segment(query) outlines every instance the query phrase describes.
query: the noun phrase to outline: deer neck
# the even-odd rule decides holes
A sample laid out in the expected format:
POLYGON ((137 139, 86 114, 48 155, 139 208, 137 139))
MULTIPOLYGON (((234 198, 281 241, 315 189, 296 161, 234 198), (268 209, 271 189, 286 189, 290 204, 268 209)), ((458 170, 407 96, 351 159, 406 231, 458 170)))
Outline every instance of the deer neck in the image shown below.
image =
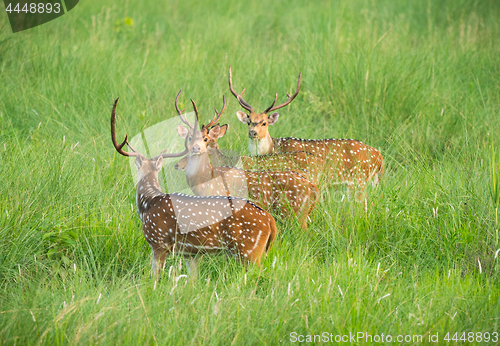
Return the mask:
POLYGON ((205 185, 213 179, 213 171, 207 151, 205 153, 197 155, 190 155, 188 163, 186 169, 186 178, 188 184, 196 195, 203 196, 205 191, 205 185))
POLYGON ((210 158, 210 161, 213 166, 218 167, 224 165, 225 162, 227 158, 226 157, 218 148, 211 148, 207 150, 210 158))
POLYGON ((136 204, 139 216, 142 222, 143 215, 150 207, 154 198, 159 196, 163 196, 165 195, 161 190, 158 179, 158 172, 153 172, 146 175, 140 179, 137 185, 137 189, 136 204))
POLYGON ((227 156, 221 151, 217 148, 213 148, 208 151, 211 163, 213 167, 231 166, 235 166, 237 164, 239 157, 235 157, 227 156))
POLYGON ((274 152, 274 141, 272 137, 271 137, 268 132, 267 136, 261 139, 249 139, 249 142, 248 149, 251 156, 260 155, 270 154, 274 152))

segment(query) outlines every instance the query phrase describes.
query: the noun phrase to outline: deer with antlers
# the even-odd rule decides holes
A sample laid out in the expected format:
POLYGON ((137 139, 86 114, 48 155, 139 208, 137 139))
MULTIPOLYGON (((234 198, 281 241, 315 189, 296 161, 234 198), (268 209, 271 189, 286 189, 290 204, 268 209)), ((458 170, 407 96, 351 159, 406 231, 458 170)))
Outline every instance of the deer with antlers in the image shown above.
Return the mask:
MULTIPOLYGON (((135 157, 135 162, 138 172, 136 201, 138 213, 143 225, 143 232, 146 240, 152 249, 152 259, 151 276, 158 276, 164 264, 167 254, 175 251, 186 256, 226 251, 236 256, 244 263, 260 263, 261 256, 270 249, 277 234, 277 230, 274 218, 266 211, 250 201, 241 198, 222 196, 198 197, 175 193, 166 194, 161 191, 158 179, 158 174, 162 167, 164 158, 179 157, 187 154, 187 149, 181 153, 165 154, 166 149, 159 155, 149 160, 130 145, 127 135, 122 143, 118 144, 115 134, 116 110, 118 99, 114 103, 111 116, 111 134, 113 145, 119 154, 129 157, 135 157), (125 144, 130 148, 131 152, 123 151, 125 144)), ((187 137, 184 144, 187 148, 187 137)))
POLYGON ((287 92, 288 99, 283 103, 276 106, 277 92, 273 103, 263 113, 257 113, 252 106, 242 98, 245 88, 239 95, 233 88, 231 67, 229 67, 229 86, 231 93, 235 96, 239 103, 248 113, 237 111, 237 117, 241 122, 248 125, 249 144, 248 148, 251 155, 264 155, 278 152, 305 151, 315 154, 324 160, 326 169, 334 179, 349 186, 364 188, 369 180, 373 179, 374 185, 378 184, 379 179, 384 170, 384 162, 380 151, 357 140, 349 139, 324 139, 312 140, 289 137, 283 138, 272 138, 269 133, 269 126, 275 124, 278 120, 280 114, 275 111, 290 104, 300 92, 301 74, 299 74, 296 92, 290 96, 287 92))
MULTIPOLYGON (((296 216, 303 228, 307 228, 307 219, 317 202, 319 195, 319 191, 316 185, 302 175, 292 171, 270 172, 252 172, 233 167, 215 167, 211 164, 207 148, 207 144, 209 140, 209 135, 216 136, 218 128, 212 128, 209 134, 208 129, 204 124, 198 131, 199 113, 195 102, 191 100, 195 114, 195 123, 191 126, 178 106, 179 92, 176 98, 175 106, 181 120, 190 127, 190 130, 182 126, 178 126, 178 133, 183 138, 191 137, 189 148, 189 157, 186 169, 186 178, 188 184, 196 195, 219 195, 244 196, 264 207, 270 209, 283 216, 296 216)), ((224 97, 222 109, 208 125, 213 125, 220 117, 226 106, 224 97)))
MULTIPOLYGON (((314 154, 303 151, 297 151, 254 156, 229 156, 224 154, 220 149, 217 140, 225 135, 228 124, 211 126, 219 120, 216 116, 209 124, 204 126, 207 132, 206 136, 207 140, 207 151, 212 165, 217 167, 226 166, 234 167, 241 163, 244 170, 271 171, 295 171, 305 176, 316 184, 320 181, 324 160, 314 154)), ((189 159, 189 155, 187 155, 175 164, 174 169, 182 171, 186 169, 189 159)), ((193 125, 184 118, 185 123, 188 127, 190 134, 194 132, 193 125)))
MULTIPOLYGON (((227 131, 229 124, 219 125, 222 112, 219 113, 215 108, 215 116, 208 124, 201 127, 206 130, 206 134, 204 138, 211 164, 216 167, 227 166, 234 167, 241 162, 244 170, 271 171, 294 171, 306 176, 310 180, 317 184, 319 182, 324 160, 313 153, 302 151, 295 151, 255 156, 227 156, 221 151, 217 142, 227 131)), ((174 169, 182 171, 186 169, 189 159, 189 155, 187 155, 175 164, 174 169)), ((188 127, 188 132, 191 137, 194 132, 194 127, 184 116, 180 115, 181 119, 188 127)), ((179 131, 183 132, 185 130, 181 129, 179 131)))

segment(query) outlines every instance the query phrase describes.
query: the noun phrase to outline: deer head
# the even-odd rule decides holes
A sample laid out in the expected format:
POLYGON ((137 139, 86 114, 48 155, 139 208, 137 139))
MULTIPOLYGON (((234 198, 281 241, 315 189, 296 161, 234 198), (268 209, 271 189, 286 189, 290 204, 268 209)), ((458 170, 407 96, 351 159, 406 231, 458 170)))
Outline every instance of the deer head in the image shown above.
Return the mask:
POLYGON ((300 89, 301 77, 301 72, 298 78, 297 89, 293 95, 290 96, 287 92, 288 99, 283 104, 275 105, 278 96, 277 92, 273 102, 270 107, 269 107, 261 113, 256 112, 253 107, 242 98, 245 89, 239 94, 233 89, 231 67, 229 67, 229 85, 231 93, 235 96, 240 104, 248 113, 238 111, 237 114, 238 119, 243 123, 248 125, 248 135, 250 140, 264 140, 270 137, 268 130, 269 125, 273 125, 278 121, 279 113, 273 111, 281 108, 291 103, 298 94, 300 89))
MULTIPOLYGON (((218 139, 224 136, 227 130, 228 126, 227 124, 221 126, 217 124, 217 125, 207 129, 208 133, 207 135, 203 137, 204 143, 207 138, 206 144, 207 150, 210 155, 219 150, 219 146, 217 142, 218 139)), ((186 169, 189 159, 189 155, 186 155, 174 165, 175 170, 183 171, 186 169)), ((183 139, 190 134, 189 130, 178 124, 178 133, 183 139)))
POLYGON ((189 154, 178 162, 174 167, 176 170, 185 170, 187 166, 190 156, 203 154, 210 150, 219 148, 217 141, 220 138, 227 132, 228 124, 220 126, 218 123, 223 112, 224 112, 226 105, 225 98, 223 95, 223 107, 219 113, 216 108, 214 108, 215 114, 214 118, 206 125, 203 125, 199 131, 197 125, 199 121, 199 113, 195 102, 191 100, 195 114, 195 125, 193 126, 187 119, 183 113, 185 111, 178 108, 178 99, 181 92, 180 90, 175 101, 175 106, 180 118, 189 128, 179 125, 177 127, 178 134, 182 138, 187 138, 189 142, 189 154))

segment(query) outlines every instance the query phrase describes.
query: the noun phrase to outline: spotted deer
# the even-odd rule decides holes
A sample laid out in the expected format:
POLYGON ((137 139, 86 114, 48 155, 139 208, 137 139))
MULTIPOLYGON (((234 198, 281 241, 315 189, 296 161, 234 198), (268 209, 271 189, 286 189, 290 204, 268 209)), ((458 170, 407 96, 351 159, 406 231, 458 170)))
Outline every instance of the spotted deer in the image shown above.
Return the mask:
POLYGON ((111 116, 111 134, 113 145, 119 154, 129 157, 135 157, 135 163, 138 170, 136 203, 138 213, 143 225, 143 232, 146 240, 152 249, 152 257, 151 276, 158 276, 164 264, 167 253, 175 252, 180 253, 186 256, 194 256, 198 254, 213 253, 226 251, 237 257, 244 263, 260 263, 262 255, 270 249, 277 234, 277 230, 274 218, 267 212, 252 202, 241 198, 222 196, 199 197, 176 193, 165 194, 161 191, 158 179, 158 174, 162 167, 164 158, 177 157, 186 154, 187 149, 182 153, 165 154, 166 149, 159 155, 151 159, 147 158, 132 147, 128 141, 127 135, 122 143, 118 144, 115 134, 115 115, 118 98, 114 104, 111 116), (132 152, 122 150, 126 143, 132 152))
POLYGON ((233 88, 231 67, 229 67, 229 87, 231 92, 237 99, 239 103, 248 113, 237 111, 237 117, 241 122, 248 125, 249 144, 248 149, 252 156, 295 151, 305 151, 315 154, 324 160, 325 168, 336 181, 354 187, 364 188, 369 180, 373 178, 373 182, 376 186, 384 170, 384 162, 380 151, 357 140, 349 139, 324 139, 310 140, 291 137, 281 138, 272 138, 269 133, 269 126, 274 124, 278 121, 279 113, 275 111, 290 104, 299 93, 301 81, 301 74, 299 74, 296 92, 290 96, 287 92, 288 99, 283 104, 275 105, 278 93, 271 105, 261 113, 257 113, 252 106, 242 98, 245 88, 239 95, 233 88))
MULTIPOLYGON (((288 152, 254 156, 226 156, 220 149, 217 140, 224 135, 228 126, 227 124, 221 126, 217 125, 210 127, 204 127, 208 129, 204 139, 207 139, 207 151, 212 165, 217 167, 226 166, 234 167, 241 162, 244 170, 271 171, 295 171, 305 176, 316 184, 318 184, 321 178, 322 168, 324 165, 324 160, 312 153, 301 151, 288 152)), ((190 157, 187 155, 175 164, 174 168, 181 171, 185 170, 190 157)), ((188 122, 185 123, 189 128, 189 133, 193 133, 193 126, 188 122)))
MULTIPOLYGON (((207 149, 211 164, 216 167, 227 166, 235 167, 241 161, 244 170, 271 171, 294 171, 302 174, 312 181, 317 184, 320 180, 320 175, 324 164, 324 160, 314 154, 303 151, 297 151, 254 156, 227 156, 221 151, 217 142, 219 138, 224 136, 228 128, 228 124, 218 125, 221 115, 215 108, 215 117, 206 125, 201 126, 206 129, 206 133, 203 139, 206 143, 207 149)), ((187 155, 175 164, 174 169, 182 171, 186 169, 189 159, 189 155, 187 155)), ((194 127, 184 116, 180 115, 181 120, 188 126, 188 131, 191 136, 194 131, 194 127)))
MULTIPOLYGON (((195 114, 195 124, 191 127, 192 131, 182 126, 178 126, 178 133, 183 138, 191 137, 189 147, 188 162, 186 168, 186 176, 187 182, 194 194, 202 196, 211 195, 226 195, 246 197, 262 206, 275 212, 285 217, 295 216, 303 228, 307 228, 307 219, 317 202, 319 195, 318 187, 305 177, 293 171, 265 172, 253 172, 233 167, 216 167, 211 164, 207 149, 209 129, 204 125, 198 131, 199 113, 195 102, 191 100, 195 114)), ((187 122, 177 104, 180 91, 176 98, 175 107, 182 121, 187 122)), ((219 118, 225 108, 225 99, 223 99, 223 106, 220 113, 216 113, 219 118)))

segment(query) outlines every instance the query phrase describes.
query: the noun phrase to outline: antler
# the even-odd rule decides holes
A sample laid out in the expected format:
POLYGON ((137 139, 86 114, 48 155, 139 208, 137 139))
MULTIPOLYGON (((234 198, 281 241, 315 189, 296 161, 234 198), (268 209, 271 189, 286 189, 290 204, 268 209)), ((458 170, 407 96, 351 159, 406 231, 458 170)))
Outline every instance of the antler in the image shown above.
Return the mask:
POLYGON ((198 128, 199 118, 199 114, 195 101, 191 99, 192 104, 194 109, 195 115, 195 123, 194 127, 195 129, 198 128))
MULTIPOLYGON (((188 153, 189 150, 187 144, 189 136, 186 136, 184 144, 185 148, 182 152, 178 153, 174 153, 166 154, 165 153, 168 149, 163 150, 157 157, 161 156, 164 158, 180 157, 188 153)), ((178 107, 178 99, 182 91, 183 90, 180 90, 177 95, 175 101, 175 107, 178 114, 181 120, 193 130, 194 129, 193 125, 190 124, 182 113, 185 109, 181 110, 178 107)))
MULTIPOLYGON (((114 103, 111 118, 111 135, 113 144, 116 150, 121 154, 125 156, 130 156, 134 157, 139 156, 144 156, 132 147, 128 140, 128 135, 125 135, 124 141, 120 144, 117 143, 116 138, 115 131, 116 117, 115 112, 116 114, 116 108, 119 98, 117 98, 114 103), (122 149, 126 143, 133 152, 127 152, 122 149)), ((177 157, 182 156, 188 153, 188 149, 187 145, 188 137, 186 137, 185 142, 185 150, 180 153, 165 154, 166 149, 162 151, 160 155, 156 156, 156 158, 160 156, 164 158, 177 157)))
POLYGON ((182 91, 183 90, 180 90, 176 97, 175 102, 175 107, 180 118, 182 122, 183 122, 192 130, 194 129, 193 125, 191 125, 185 116, 181 113, 184 112, 184 108, 183 110, 179 110, 178 105, 178 99, 182 91))
POLYGON ((215 115, 213 119, 205 126, 205 128, 209 128, 209 127, 218 123, 220 119, 222 114, 224 111, 226 107, 225 97, 223 94, 223 106, 220 112, 217 112, 217 110, 214 106, 215 115))
POLYGON ((231 93, 237 98, 241 106, 245 109, 250 112, 254 112, 254 110, 252 106, 243 100, 242 96, 245 91, 245 89, 239 94, 236 93, 233 87, 232 82, 232 75, 231 68, 229 65, 229 85, 231 93))
POLYGON ((187 143, 188 143, 188 137, 190 136, 186 136, 184 144, 185 148, 185 150, 179 153, 177 153, 165 154, 165 153, 168 149, 163 150, 157 157, 162 156, 163 158, 167 158, 178 157, 186 155, 189 151, 187 143))
POLYGON ((120 144, 117 143, 116 138, 115 132, 116 114, 115 116, 117 103, 119 99, 120 98, 117 98, 114 103, 111 116, 111 135, 113 144, 116 150, 121 154, 125 156, 130 156, 134 157, 139 156, 143 156, 143 155, 136 151, 128 142, 128 137, 126 134, 124 141, 120 144), (123 148, 126 143, 132 151, 133 152, 127 152, 122 149, 123 148))
POLYGON ((268 114, 267 113, 278 109, 283 107, 287 105, 294 100, 294 99, 298 94, 300 89, 301 77, 301 73, 299 73, 297 88, 296 92, 291 96, 287 93, 288 99, 287 101, 279 105, 275 106, 274 105, 277 99, 277 95, 276 93, 275 99, 271 106, 264 111, 264 113, 268 114))

